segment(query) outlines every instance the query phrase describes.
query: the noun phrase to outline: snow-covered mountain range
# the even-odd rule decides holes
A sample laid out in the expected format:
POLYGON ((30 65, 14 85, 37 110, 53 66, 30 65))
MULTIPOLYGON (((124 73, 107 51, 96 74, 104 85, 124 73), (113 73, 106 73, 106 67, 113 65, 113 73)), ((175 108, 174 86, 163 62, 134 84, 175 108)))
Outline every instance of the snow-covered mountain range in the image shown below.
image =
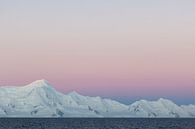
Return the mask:
POLYGON ((195 117, 195 105, 185 105, 179 106, 169 100, 160 98, 159 100, 155 101, 151 101, 143 100, 137 101, 129 105, 126 105, 113 100, 107 99, 103 99, 100 97, 93 97, 85 96, 81 95, 76 92, 72 92, 68 94, 63 94, 57 91, 45 80, 38 80, 28 85, 20 87, 14 87, 8 86, 4 87, 0 87, 0 117, 195 117))

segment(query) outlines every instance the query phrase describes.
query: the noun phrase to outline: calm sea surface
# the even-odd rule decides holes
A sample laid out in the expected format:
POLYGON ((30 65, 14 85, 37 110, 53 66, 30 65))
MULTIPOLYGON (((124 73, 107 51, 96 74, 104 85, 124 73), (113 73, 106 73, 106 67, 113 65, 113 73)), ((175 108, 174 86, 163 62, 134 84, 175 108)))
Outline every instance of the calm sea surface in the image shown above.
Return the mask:
POLYGON ((0 118, 0 129, 195 129, 195 119, 156 119, 132 118, 128 119, 128 118, 81 118, 32 118, 0 118))

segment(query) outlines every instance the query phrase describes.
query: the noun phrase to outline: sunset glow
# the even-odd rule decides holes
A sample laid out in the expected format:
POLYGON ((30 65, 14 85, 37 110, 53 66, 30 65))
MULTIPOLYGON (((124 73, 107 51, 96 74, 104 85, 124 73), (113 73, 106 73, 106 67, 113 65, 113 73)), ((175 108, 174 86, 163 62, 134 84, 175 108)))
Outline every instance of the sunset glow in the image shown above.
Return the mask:
POLYGON ((160 1, 152 0, 147 2, 143 0, 138 1, 126 0, 121 1, 115 0, 99 0, 95 2, 87 0, 82 1, 76 0, 67 2, 61 0, 57 1, 45 0, 38 2, 21 0, 17 1, 12 0, 10 1, 0 1, 0 85, 24 85, 39 79, 46 79, 60 91, 67 93, 71 91, 76 91, 84 95, 97 96, 116 99, 123 102, 132 101, 143 98, 150 99, 156 99, 161 97, 170 98, 180 104, 193 102, 195 98, 195 5, 195 1, 191 0, 186 1, 182 0, 160 1))

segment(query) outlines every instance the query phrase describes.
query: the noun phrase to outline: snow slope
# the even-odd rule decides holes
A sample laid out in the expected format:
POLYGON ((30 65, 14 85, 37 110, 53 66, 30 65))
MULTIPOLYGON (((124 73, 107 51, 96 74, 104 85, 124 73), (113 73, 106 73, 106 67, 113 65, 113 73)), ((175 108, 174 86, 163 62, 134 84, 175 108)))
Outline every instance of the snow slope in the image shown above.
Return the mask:
POLYGON ((163 99, 162 98, 156 101, 151 101, 141 100, 134 103, 130 105, 125 105, 113 100, 107 99, 103 99, 100 97, 96 97, 82 96, 76 92, 72 92, 66 95, 61 93, 57 91, 45 80, 38 80, 28 85, 19 87, 10 86, 4 87, 0 87, 0 117, 195 117, 195 105, 185 105, 179 106, 169 100, 163 99))
POLYGON ((132 114, 132 116, 143 117, 191 117, 187 111, 182 108, 171 101, 166 99, 160 98, 159 100, 155 101, 151 101, 141 100, 134 103, 130 105, 129 110, 132 114))

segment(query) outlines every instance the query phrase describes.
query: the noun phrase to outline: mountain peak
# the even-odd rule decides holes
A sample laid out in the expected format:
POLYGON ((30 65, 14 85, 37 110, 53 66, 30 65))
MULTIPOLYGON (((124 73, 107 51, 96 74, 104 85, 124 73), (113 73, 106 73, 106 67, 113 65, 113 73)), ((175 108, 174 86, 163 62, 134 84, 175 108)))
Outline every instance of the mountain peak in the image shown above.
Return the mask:
POLYGON ((173 102, 171 100, 162 98, 160 98, 156 101, 163 102, 173 102))
POLYGON ((166 104, 172 105, 176 105, 174 102, 168 99, 160 98, 160 100, 159 98, 157 102, 159 102, 163 104, 165 104, 168 105, 166 104))
POLYGON ((51 87, 50 83, 46 80, 44 79, 40 79, 42 80, 37 80, 29 84, 28 86, 39 87, 51 87))
POLYGON ((75 91, 73 91, 69 93, 69 95, 74 96, 80 96, 80 94, 75 91))
POLYGON ((48 84, 49 82, 48 81, 44 79, 39 79, 41 80, 37 80, 31 83, 37 84, 35 83, 40 84, 48 84))

